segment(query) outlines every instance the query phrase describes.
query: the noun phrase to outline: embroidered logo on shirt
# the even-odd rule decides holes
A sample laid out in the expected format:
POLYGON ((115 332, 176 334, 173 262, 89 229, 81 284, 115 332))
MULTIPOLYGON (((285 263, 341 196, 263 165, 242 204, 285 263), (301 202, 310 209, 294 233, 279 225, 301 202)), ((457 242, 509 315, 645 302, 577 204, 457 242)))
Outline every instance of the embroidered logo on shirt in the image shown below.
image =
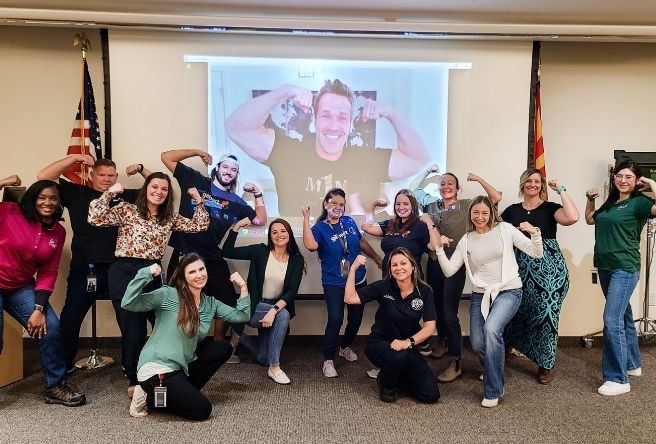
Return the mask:
POLYGON ((411 302, 411 306, 413 310, 418 311, 422 309, 424 304, 422 299, 418 298, 414 298, 411 302))
POLYGON ((50 246, 54 249, 58 248, 57 247, 57 245, 54 239, 50 239, 50 240, 48 244, 50 246))
POLYGON ((382 297, 384 298, 392 300, 395 300, 393 296, 388 294, 386 294, 382 297))

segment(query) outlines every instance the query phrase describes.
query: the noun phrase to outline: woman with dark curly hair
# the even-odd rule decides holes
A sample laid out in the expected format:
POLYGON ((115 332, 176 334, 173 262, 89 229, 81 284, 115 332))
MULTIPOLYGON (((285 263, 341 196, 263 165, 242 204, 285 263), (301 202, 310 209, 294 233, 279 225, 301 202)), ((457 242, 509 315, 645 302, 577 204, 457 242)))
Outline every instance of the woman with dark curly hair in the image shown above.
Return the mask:
MULTIPOLYGON (((29 187, 21 199, 20 204, 5 202, 0 203, 0 294, 0 352, 2 351, 3 309, 20 323, 27 331, 30 336, 38 340, 44 376, 45 402, 78 407, 86 402, 85 395, 74 390, 66 383, 63 344, 58 316, 48 302, 56 281, 66 234, 64 227, 59 223, 63 210, 60 204, 60 189, 56 182, 41 179, 29 187)), ((21 184, 16 176, 11 184, 21 184)), ((0 184, 1 189, 8 182, 3 180, 0 184)))

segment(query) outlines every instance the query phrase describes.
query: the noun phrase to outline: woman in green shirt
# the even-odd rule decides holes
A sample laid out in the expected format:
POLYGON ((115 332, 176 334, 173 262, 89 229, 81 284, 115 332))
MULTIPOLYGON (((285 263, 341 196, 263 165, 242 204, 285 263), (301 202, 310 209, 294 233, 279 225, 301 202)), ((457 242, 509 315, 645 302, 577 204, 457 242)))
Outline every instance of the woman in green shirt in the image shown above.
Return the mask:
POLYGON ((656 194, 656 181, 643 177, 638 166, 631 162, 622 162, 613 169, 613 179, 607 199, 601 207, 595 211, 595 199, 600 195, 596 188, 589 189, 585 194, 588 200, 585 212, 586 223, 595 227, 594 265, 597 269, 602 290, 606 300, 603 317, 604 323, 604 342, 602 354, 602 371, 604 382, 598 389, 598 393, 609 396, 630 392, 629 376, 638 376, 642 375, 640 354, 637 335, 630 303, 630 298, 638 282, 640 265, 640 236, 647 219, 656 216, 656 203, 641 192, 640 187, 645 186, 656 194))
POLYGON ((250 317, 250 300, 246 283, 239 274, 233 273, 230 280, 239 287, 241 295, 235 309, 206 294, 201 291, 207 282, 207 272, 204 261, 198 254, 190 253, 182 258, 169 281, 169 285, 147 293, 141 291, 162 271, 158 263, 141 269, 129 284, 121 304, 124 309, 137 312, 155 310, 156 320, 152 334, 143 348, 139 358, 137 376, 139 383, 136 387, 130 408, 130 416, 139 417, 147 415, 146 406, 150 409, 160 407, 171 413, 193 420, 203 420, 208 418, 212 411, 212 405, 200 391, 233 352, 229 340, 214 341, 206 336, 214 319, 220 319, 231 323, 247 321, 250 317), (165 397, 158 393, 157 401, 164 399, 164 405, 155 401, 155 392, 166 390, 165 397))

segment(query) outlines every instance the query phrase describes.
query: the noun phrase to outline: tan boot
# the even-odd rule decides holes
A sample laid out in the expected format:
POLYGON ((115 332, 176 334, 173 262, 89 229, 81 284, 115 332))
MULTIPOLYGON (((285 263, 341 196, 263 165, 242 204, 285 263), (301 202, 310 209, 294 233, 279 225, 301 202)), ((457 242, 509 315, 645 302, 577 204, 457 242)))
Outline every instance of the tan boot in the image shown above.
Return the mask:
POLYGON ((446 370, 441 373, 436 379, 440 382, 451 382, 461 376, 462 372, 459 364, 459 360, 452 360, 446 370))
POLYGON ((438 340, 435 345, 430 356, 430 357, 438 359, 441 358, 447 354, 448 350, 447 345, 443 342, 438 340))

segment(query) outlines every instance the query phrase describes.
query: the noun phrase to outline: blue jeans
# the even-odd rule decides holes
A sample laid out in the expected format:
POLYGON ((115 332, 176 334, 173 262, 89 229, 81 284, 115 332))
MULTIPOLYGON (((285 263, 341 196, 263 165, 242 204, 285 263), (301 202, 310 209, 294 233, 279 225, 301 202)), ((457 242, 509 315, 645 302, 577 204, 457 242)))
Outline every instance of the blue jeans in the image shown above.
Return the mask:
POLYGON ((481 306, 483 294, 479 293, 472 293, 470 313, 470 339, 472 347, 483 366, 484 386, 484 397, 488 399, 495 399, 504 395, 504 388, 505 346, 503 335, 506 326, 518 311, 522 297, 522 289, 512 289, 500 292, 491 307, 488 317, 484 320, 481 310, 481 306))
MULTIPOLYGON (((47 333, 38 341, 43 371, 44 387, 49 388, 58 383, 65 376, 65 361, 59 319, 51 306, 47 306, 45 312, 47 333)), ((0 289, 0 352, 2 348, 3 316, 3 309, 21 324, 25 328, 30 317, 34 311, 35 304, 34 285, 28 285, 15 290, 6 290, 0 289)))
POLYGON ((606 299, 603 316, 604 324, 603 334, 604 342, 602 353, 602 372, 604 380, 619 383, 628 383, 627 371, 641 367, 641 360, 636 329, 629 300, 637 284, 639 277, 639 271, 633 272, 622 270, 606 270, 598 269, 601 288, 606 299))
MULTIPOLYGON (((324 351, 323 349, 324 360, 333 360, 336 354, 340 331, 344 317, 344 288, 335 286, 326 285, 323 287, 328 316, 324 338, 324 351)), ((354 304, 352 305, 347 305, 347 324, 340 345, 343 349, 351 345, 359 330, 363 316, 364 308, 363 304, 354 304)), ((366 286, 366 282, 356 285, 356 289, 366 286)))
POLYGON ((240 338, 240 342, 250 350, 257 358, 260 363, 264 365, 279 365, 282 346, 287 332, 290 320, 290 313, 284 308, 278 311, 271 326, 271 327, 264 328, 260 322, 272 307, 273 304, 263 302, 259 302, 256 307, 254 313, 247 324, 252 327, 258 329, 258 341, 256 345, 254 338, 241 333, 240 338))

